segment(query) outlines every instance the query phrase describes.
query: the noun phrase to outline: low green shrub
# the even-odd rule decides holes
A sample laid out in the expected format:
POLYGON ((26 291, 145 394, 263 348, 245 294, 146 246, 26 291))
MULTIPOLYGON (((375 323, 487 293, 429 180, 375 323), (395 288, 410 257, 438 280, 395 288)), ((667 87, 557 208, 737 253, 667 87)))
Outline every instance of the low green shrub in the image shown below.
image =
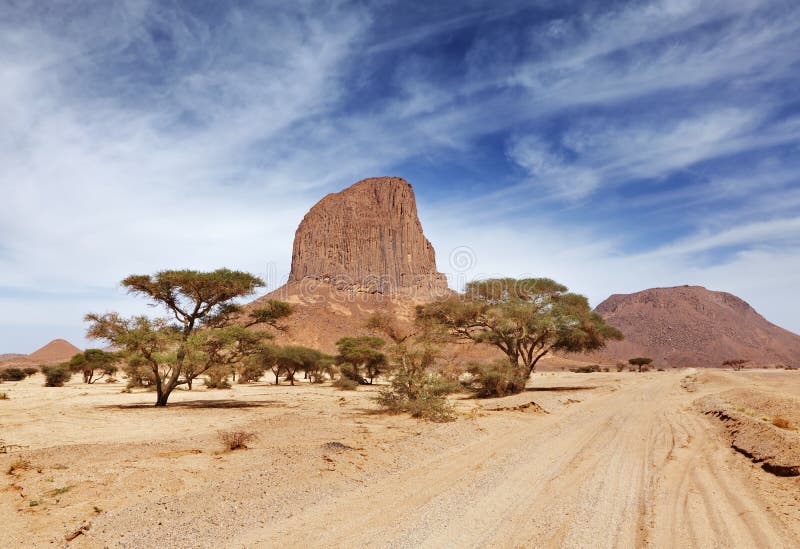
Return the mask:
POLYGON ((72 378, 72 373, 62 366, 44 366, 40 369, 45 376, 45 387, 61 387, 72 378))
POLYGON ((8 368, 4 370, 0 370, 0 377, 5 381, 17 381, 24 380, 27 376, 24 370, 19 368, 8 368))
POLYGON ((383 389, 375 399, 377 403, 389 411, 396 413, 405 412, 410 413, 413 417, 437 422, 452 421, 455 416, 452 406, 447 402, 446 395, 458 390, 458 385, 446 380, 439 374, 426 371, 400 368, 393 377, 390 386, 383 389))
POLYGON ((527 378, 521 370, 513 365, 507 359, 499 359, 491 363, 484 363, 472 362, 468 364, 467 372, 473 377, 463 385, 476 391, 478 396, 483 398, 504 396, 519 393, 524 390, 527 378))

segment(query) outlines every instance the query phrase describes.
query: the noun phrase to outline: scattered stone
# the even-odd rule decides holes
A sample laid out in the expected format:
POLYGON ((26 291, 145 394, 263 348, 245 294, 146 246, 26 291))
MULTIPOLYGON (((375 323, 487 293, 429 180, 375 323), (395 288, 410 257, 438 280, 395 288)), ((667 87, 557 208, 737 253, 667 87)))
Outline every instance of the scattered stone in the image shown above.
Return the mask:
POLYGON ((356 448, 350 446, 337 441, 333 441, 331 442, 327 442, 322 445, 323 448, 327 450, 334 451, 338 452, 351 450, 355 450, 356 448))

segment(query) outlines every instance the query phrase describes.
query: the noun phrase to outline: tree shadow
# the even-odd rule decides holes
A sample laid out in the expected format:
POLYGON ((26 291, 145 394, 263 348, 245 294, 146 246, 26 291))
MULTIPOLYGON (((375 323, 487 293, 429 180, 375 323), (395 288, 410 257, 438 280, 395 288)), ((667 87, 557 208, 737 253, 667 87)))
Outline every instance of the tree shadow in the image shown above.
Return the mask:
MULTIPOLYGON (((224 400, 197 400, 168 403, 167 408, 210 409, 240 409, 251 408, 274 407, 286 407, 285 403, 273 400, 261 401, 247 401, 226 399, 224 400)), ((138 409, 156 409, 156 405, 149 403, 139 403, 135 404, 128 404, 108 405, 98 406, 102 409, 133 410, 138 409)))

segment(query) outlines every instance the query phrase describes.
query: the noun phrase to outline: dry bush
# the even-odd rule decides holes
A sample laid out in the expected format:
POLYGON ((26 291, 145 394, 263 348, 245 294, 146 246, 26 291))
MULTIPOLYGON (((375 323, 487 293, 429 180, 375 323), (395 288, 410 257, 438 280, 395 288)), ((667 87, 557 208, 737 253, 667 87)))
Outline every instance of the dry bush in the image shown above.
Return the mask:
POLYGON ((235 430, 219 431, 218 435, 221 442, 222 442, 226 449, 231 451, 241 449, 246 449, 248 448, 247 444, 256 440, 259 438, 257 433, 250 431, 246 431, 242 429, 233 429, 235 430))
POLYGON ((489 364, 473 362, 468 364, 467 370, 472 376, 466 387, 476 390, 479 397, 500 397, 521 392, 524 388, 527 381, 526 371, 516 367, 505 359, 499 359, 489 364))
POLYGON ((27 470, 31 468, 31 461, 24 459, 19 459, 13 462, 12 462, 7 471, 7 475, 11 475, 18 471, 27 470))
POLYGON ((793 427, 790 421, 785 418, 779 416, 772 419, 772 424, 779 428, 789 430, 793 430, 793 427))
POLYGON ((8 400, 9 398, 6 392, 0 392, 0 400, 8 400))
POLYGON ((230 370, 224 367, 212 367, 206 372, 205 385, 207 388, 214 389, 227 389, 232 387, 228 379, 230 374, 230 370))
POLYGON ((332 383, 332 386, 337 388, 341 390, 357 390, 360 384, 356 380, 343 376, 341 376, 332 383))
POLYGON ((571 373, 595 373, 600 372, 600 365, 591 365, 589 366, 582 366, 570 369, 571 373))
POLYGON ((247 363, 240 369, 238 383, 241 384, 247 384, 253 382, 257 382, 264 374, 266 370, 261 364, 255 363, 247 363))
POLYGON ((406 412, 417 418, 437 422, 451 421, 456 418, 451 405, 444 396, 459 389, 458 383, 446 380, 439 374, 420 370, 400 368, 393 378, 390 387, 382 389, 375 399, 377 403, 391 412, 395 413, 406 412))

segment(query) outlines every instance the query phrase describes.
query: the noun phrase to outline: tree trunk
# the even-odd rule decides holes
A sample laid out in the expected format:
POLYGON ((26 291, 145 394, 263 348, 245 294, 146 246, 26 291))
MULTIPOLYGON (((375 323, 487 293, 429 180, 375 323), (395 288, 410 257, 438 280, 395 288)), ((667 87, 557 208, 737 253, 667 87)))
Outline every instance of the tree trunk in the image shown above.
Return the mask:
POLYGON ((193 378, 192 377, 188 377, 187 380, 187 387, 190 392, 192 389, 193 378))
POLYGON ((177 385, 178 377, 175 372, 167 381, 166 385, 161 382, 157 382, 157 401, 155 406, 159 407, 163 407, 167 405, 168 398, 173 390, 177 385))
POLYGON ((157 395, 157 401, 155 405, 157 407, 164 407, 167 405, 167 401, 169 396, 169 392, 161 392, 159 391, 157 395))

